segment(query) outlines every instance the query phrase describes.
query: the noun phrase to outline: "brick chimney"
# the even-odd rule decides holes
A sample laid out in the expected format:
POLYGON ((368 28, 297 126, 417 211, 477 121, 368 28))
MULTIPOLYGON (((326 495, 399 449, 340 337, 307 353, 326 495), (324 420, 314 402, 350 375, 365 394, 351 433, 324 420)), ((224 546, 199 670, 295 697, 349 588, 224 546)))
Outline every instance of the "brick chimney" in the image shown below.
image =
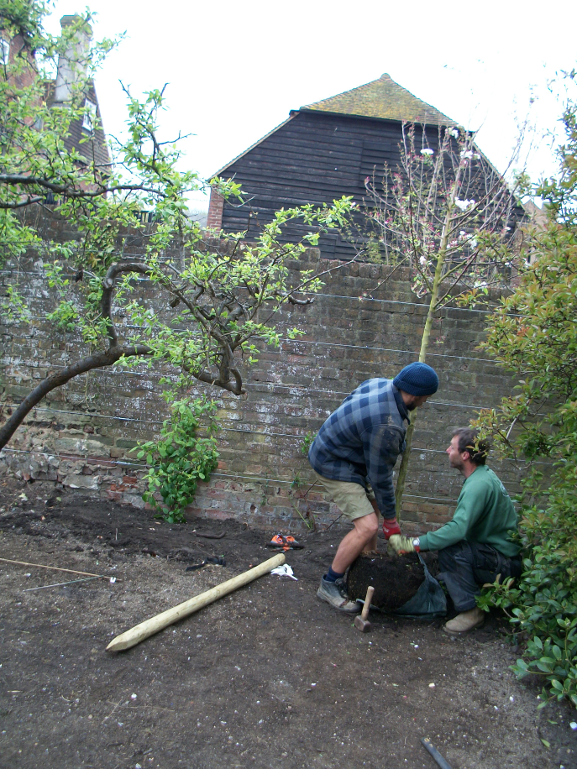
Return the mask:
POLYGON ((211 193, 207 221, 207 229, 220 230, 222 226, 222 222, 224 202, 224 198, 217 192, 213 189, 211 193))
MULTIPOLYGON (((70 41, 66 52, 60 54, 58 64, 54 95, 54 103, 60 103, 71 101, 75 85, 85 77, 87 66, 86 60, 92 33, 90 25, 86 23, 79 27, 74 37, 70 41)), ((80 21, 80 17, 76 15, 65 15, 59 20, 63 31, 70 26, 76 24, 80 21)))

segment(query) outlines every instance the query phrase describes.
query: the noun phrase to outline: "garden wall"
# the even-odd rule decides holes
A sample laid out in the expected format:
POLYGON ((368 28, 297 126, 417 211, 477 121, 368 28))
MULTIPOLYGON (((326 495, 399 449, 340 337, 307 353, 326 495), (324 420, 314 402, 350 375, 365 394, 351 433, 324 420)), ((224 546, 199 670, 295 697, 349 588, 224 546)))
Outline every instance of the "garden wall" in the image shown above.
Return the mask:
MULTIPOLYGON (((326 527, 338 520, 339 511, 327 502, 314 482, 304 451, 306 441, 355 386, 371 376, 393 377, 402 367, 417 358, 427 308, 411 293, 406 271, 396 271, 381 288, 375 289, 391 269, 369 263, 352 263, 334 270, 325 280, 325 286, 310 306, 286 306, 280 317, 281 328, 298 327, 305 333, 297 342, 284 338, 279 349, 264 348, 258 363, 245 372, 246 394, 239 398, 204 386, 197 388, 218 398, 222 427, 219 440, 221 461, 209 484, 202 485, 189 515, 218 518, 231 517, 270 529, 301 530, 305 524, 326 527)), ((50 394, 31 414, 0 455, 0 471, 28 479, 46 479, 96 495, 103 499, 142 505, 142 470, 128 450, 157 434, 167 410, 161 395, 160 371, 143 364, 133 369, 92 371, 50 394)), ((512 388, 509 378, 478 349, 486 317, 485 311, 446 308, 435 323, 427 361, 439 372, 440 389, 419 412, 403 511, 408 533, 433 529, 451 517, 463 477, 449 467, 445 451, 454 427, 466 425, 479 407, 492 407, 512 388)), ((42 277, 40 257, 32 254, 1 271, 3 291, 18 270, 21 292, 28 296, 32 313, 31 326, 16 326, 5 320, 1 329, 1 399, 5 416, 47 373, 65 365, 70 355, 82 349, 76 335, 58 333, 41 319, 42 311, 53 309, 54 298, 42 277)), ((46 238, 68 239, 76 236, 51 214, 36 210, 37 224, 46 238)), ((518 491, 518 473, 513 467, 494 465, 510 492, 518 491)), ((319 269, 319 253, 312 248, 292 269, 319 269)), ((125 255, 138 254, 142 243, 135 237, 126 244, 125 255)), ((158 302, 150 283, 140 280, 140 290, 149 293, 152 305, 158 302)))

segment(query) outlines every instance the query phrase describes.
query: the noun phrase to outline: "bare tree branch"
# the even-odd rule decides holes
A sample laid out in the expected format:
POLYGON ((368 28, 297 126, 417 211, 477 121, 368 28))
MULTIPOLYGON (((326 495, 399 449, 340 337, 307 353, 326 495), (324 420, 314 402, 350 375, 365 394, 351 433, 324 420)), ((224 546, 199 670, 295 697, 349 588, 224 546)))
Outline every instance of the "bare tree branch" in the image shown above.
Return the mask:
POLYGON ((115 346, 106 351, 88 356, 58 372, 49 376, 33 389, 7 421, 0 429, 0 450, 4 447, 30 411, 52 390, 65 384, 73 378, 94 369, 112 365, 122 358, 145 356, 152 354, 152 350, 145 345, 128 346, 121 347, 115 346))

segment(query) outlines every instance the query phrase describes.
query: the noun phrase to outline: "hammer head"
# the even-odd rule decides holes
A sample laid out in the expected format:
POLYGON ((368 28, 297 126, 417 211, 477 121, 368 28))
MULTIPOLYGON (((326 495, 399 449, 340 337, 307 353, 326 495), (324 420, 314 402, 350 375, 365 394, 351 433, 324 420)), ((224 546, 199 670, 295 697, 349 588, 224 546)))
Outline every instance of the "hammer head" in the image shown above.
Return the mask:
POLYGON ((361 615, 357 615, 354 620, 354 625, 359 631, 364 633, 370 631, 371 627, 371 623, 367 620, 362 618, 361 615))

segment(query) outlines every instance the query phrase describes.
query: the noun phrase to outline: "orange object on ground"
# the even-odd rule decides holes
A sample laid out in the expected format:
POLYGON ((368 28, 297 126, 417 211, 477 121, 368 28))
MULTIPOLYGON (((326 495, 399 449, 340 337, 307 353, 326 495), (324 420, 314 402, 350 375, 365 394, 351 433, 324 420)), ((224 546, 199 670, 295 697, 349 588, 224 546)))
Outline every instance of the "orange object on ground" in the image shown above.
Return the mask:
POLYGON ((278 534, 273 536, 268 546, 275 549, 286 551, 292 549, 301 549, 303 548, 293 536, 289 535, 286 536, 278 534))

